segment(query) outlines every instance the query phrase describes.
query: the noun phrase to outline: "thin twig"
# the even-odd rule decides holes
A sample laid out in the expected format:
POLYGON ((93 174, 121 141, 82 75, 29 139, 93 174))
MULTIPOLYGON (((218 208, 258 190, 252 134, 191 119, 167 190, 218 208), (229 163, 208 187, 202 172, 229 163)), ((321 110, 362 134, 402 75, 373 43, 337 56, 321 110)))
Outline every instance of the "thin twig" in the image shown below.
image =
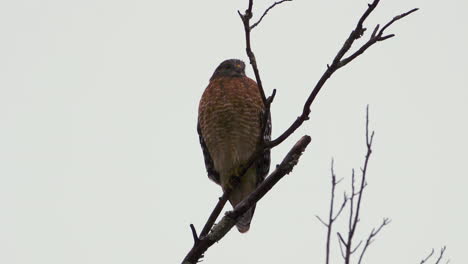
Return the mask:
POLYGON ((358 245, 353 249, 352 249, 350 253, 353 254, 355 253, 362 243, 364 241, 360 240, 362 241, 359 241, 358 245))
MULTIPOLYGON (((251 47, 251 31, 260 21, 250 27, 250 22, 252 18, 253 14, 253 0, 249 0, 248 7, 243 15, 239 10, 238 13, 242 21, 244 27, 246 48, 246 52, 253 70, 257 84, 258 88, 260 94, 265 107, 264 112, 262 123, 263 125, 260 135, 264 135, 266 129, 268 129, 267 125, 270 117, 270 113, 271 105, 274 99, 276 93, 276 89, 273 89, 272 95, 267 99, 265 93, 263 86, 255 55, 251 47)), ((266 145, 270 142, 264 142, 264 138, 262 136, 260 139, 261 144, 261 148, 267 149, 266 145)), ((269 9, 273 8, 276 4, 275 2, 270 8, 265 11, 260 20, 265 16, 269 9)), ((293 1, 291 0, 284 0, 287 1, 293 1)))
MULTIPOLYGON (((437 264, 439 264, 443 258, 446 250, 446 246, 443 246, 440 250, 440 251, 439 255, 437 259, 434 263, 437 264)), ((436 250, 432 249, 429 255, 428 255, 422 260, 421 260, 420 264, 424 264, 430 259, 434 256, 435 251, 436 250)), ((450 260, 449 258, 446 262, 446 264, 447 264, 451 261, 450 260)))
POLYGON ((395 36, 394 34, 384 35, 384 31, 391 25, 395 22, 405 17, 418 10, 418 8, 414 8, 414 9, 394 17, 391 21, 384 25, 380 31, 378 31, 380 25, 377 25, 374 31, 367 42, 363 45, 356 51, 353 54, 346 58, 341 60, 340 64, 339 62, 339 67, 343 67, 344 66, 353 60, 358 56, 365 52, 368 48, 377 42, 386 40, 395 36))
POLYGON ((251 45, 251 32, 250 21, 252 17, 253 0, 249 0, 248 7, 243 15, 239 10, 238 13, 243 23, 245 35, 246 47, 246 52, 253 70, 261 97, 266 107, 268 107, 266 98, 261 79, 256 60, 255 55, 252 50, 251 45))
POLYGON ((326 240, 326 259, 324 263, 329 264, 330 254, 331 250, 330 248, 331 240, 331 236, 334 222, 341 213, 347 202, 346 195, 344 200, 339 209, 338 213, 334 216, 334 210, 335 192, 336 186, 341 180, 337 181, 336 179, 336 175, 334 171, 334 158, 333 160, 332 158, 330 172, 331 170, 331 191, 330 206, 328 219, 328 223, 325 223, 321 218, 317 216, 318 219, 324 224, 327 229, 326 240))
POLYGON ((384 226, 388 225, 391 221, 390 219, 386 218, 384 218, 381 224, 377 229, 373 228, 367 239, 362 251, 358 261, 358 264, 360 264, 367 249, 373 241, 374 237, 377 236, 384 226))
MULTIPOLYGON (((371 150, 374 133, 373 131, 369 137, 369 107, 367 104, 366 113, 366 140, 367 152, 366 154, 363 168, 361 170, 361 177, 359 191, 357 195, 357 198, 355 212, 353 216, 350 216, 351 220, 350 221, 350 226, 348 235, 348 239, 347 243, 348 243, 347 253, 345 261, 346 264, 350 263, 352 251, 351 248, 352 241, 359 221, 359 217, 361 210, 361 206, 363 194, 364 189, 366 185, 366 178, 368 165, 370 157, 372 153, 372 148, 371 150)), ((353 172, 353 176, 352 191, 354 197, 354 169, 353 172)), ((353 207, 353 203, 351 203, 351 207, 353 207)))
POLYGON ((338 211, 334 217, 331 219, 334 221, 337 219, 342 212, 346 205, 348 200, 349 199, 345 196, 341 205, 338 211))
POLYGON ((329 224, 325 223, 325 221, 321 219, 317 214, 316 217, 324 226, 328 228, 329 226, 329 224))
POLYGON ((331 236, 334 219, 333 215, 335 190, 337 184, 336 181, 336 175, 334 171, 334 159, 332 159, 330 168, 332 184, 331 191, 330 206, 328 224, 327 228, 326 247, 326 264, 329 264, 331 236))
POLYGON ((255 28, 263 19, 271 9, 275 7, 275 6, 284 2, 291 1, 293 0, 282 0, 277 2, 276 2, 270 6, 270 7, 265 10, 263 14, 257 22, 256 22, 251 26, 250 27, 251 30, 255 28))
POLYGON ((433 248, 428 256, 426 257, 422 260, 421 260, 420 264, 424 264, 425 263, 432 257, 435 252, 434 248, 433 248))
POLYGON ((306 121, 309 119, 310 109, 311 105, 326 82, 332 75, 337 70, 353 60, 378 41, 382 41, 389 38, 391 36, 382 36, 384 30, 398 20, 418 10, 417 8, 411 10, 396 17, 389 22, 379 32, 376 36, 367 42, 357 51, 343 60, 344 55, 350 50, 355 40, 359 39, 364 32, 363 24, 372 11, 377 7, 379 0, 375 0, 370 4, 369 4, 367 9, 361 17, 355 29, 351 33, 348 38, 344 43, 342 47, 333 60, 332 64, 327 66, 326 70, 315 86, 304 105, 302 113, 282 134, 268 144, 267 147, 272 148, 278 145, 291 135, 295 131, 306 121))
POLYGON ((194 244, 197 244, 199 240, 199 238, 197 234, 197 232, 194 225, 192 224, 190 224, 190 228, 192 232, 193 240, 194 238, 194 244))
POLYGON ((442 259, 444 255, 446 248, 446 246, 443 246, 440 251, 439 257, 438 258, 436 262, 435 263, 435 264, 439 264, 439 263, 442 259))
POLYGON ((346 243, 343 238, 339 232, 337 232, 337 235, 339 239, 338 238, 338 242, 341 254, 344 259, 345 257, 345 253, 343 249, 343 247, 346 247, 346 243))

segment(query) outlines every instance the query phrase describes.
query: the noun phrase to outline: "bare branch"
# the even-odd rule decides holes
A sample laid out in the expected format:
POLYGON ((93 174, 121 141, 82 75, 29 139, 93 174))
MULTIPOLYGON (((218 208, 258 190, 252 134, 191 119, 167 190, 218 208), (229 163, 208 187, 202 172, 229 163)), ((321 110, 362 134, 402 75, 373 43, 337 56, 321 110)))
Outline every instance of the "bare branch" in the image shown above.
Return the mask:
POLYGON ((370 4, 369 4, 367 9, 361 17, 355 29, 351 33, 348 38, 344 43, 342 47, 333 60, 332 64, 328 65, 326 70, 315 86, 304 105, 302 113, 290 126, 285 132, 266 145, 270 148, 278 145, 291 135, 296 130, 307 120, 309 119, 310 109, 311 105, 327 80, 332 76, 335 71, 344 66, 357 57, 362 54, 365 50, 379 41, 382 41, 391 37, 393 35, 383 36, 384 30, 396 21, 418 10, 417 8, 411 10, 396 17, 389 22, 373 37, 354 53, 343 60, 344 55, 350 50, 355 40, 359 39, 363 34, 365 30, 363 24, 372 11, 376 8, 380 0, 375 0, 370 4))
POLYGON ((433 248, 428 256, 421 261, 420 264, 424 264, 425 263, 432 257, 435 252, 434 248, 433 248))
POLYGON ((324 226, 328 228, 330 226, 328 224, 323 221, 325 220, 322 220, 317 214, 316 217, 324 226))
POLYGON ((270 7, 265 10, 263 14, 258 21, 253 24, 250 28, 251 30, 257 26, 267 14, 269 11, 277 5, 278 5, 284 2, 291 1, 293 0, 282 0, 277 2, 276 2, 270 6, 270 7))
POLYGON ((222 238, 235 224, 238 219, 242 215, 255 204, 277 183, 287 174, 289 174, 297 163, 300 157, 312 139, 308 136, 303 136, 293 147, 288 153, 283 160, 271 174, 251 193, 241 202, 235 207, 233 211, 227 212, 225 216, 216 224, 206 236, 200 238, 198 242, 192 248, 183 260, 182 264, 193 264, 197 263, 207 249, 222 238))
MULTIPOLYGON (((437 259, 434 263, 437 264, 439 264, 443 258, 446 250, 446 246, 443 246, 440 250, 440 251, 439 255, 437 259)), ((424 264, 430 259, 434 256, 435 251, 433 248, 428 256, 427 256, 422 260, 421 260, 420 264, 424 264)), ((451 261, 450 260, 449 258, 446 262, 446 264, 447 264, 451 261)))
POLYGON ((207 235, 216 221, 221 212, 225 205, 228 199, 230 191, 227 191, 223 193, 222 197, 220 197, 217 204, 213 210, 203 228, 201 234, 200 232, 200 237, 203 237, 207 235))
MULTIPOLYGON (((371 146, 372 147, 374 132, 369 133, 369 106, 366 107, 366 132, 365 134, 367 151, 365 157, 364 164, 361 169, 361 177, 358 187, 356 183, 356 174, 354 169, 352 169, 351 178, 351 194, 348 198, 345 191, 343 202, 336 216, 333 216, 334 204, 334 196, 335 188, 337 183, 334 171, 334 164, 333 159, 331 164, 332 184, 332 193, 331 197, 329 221, 326 225, 329 233, 333 224, 333 223, 339 216, 348 203, 349 204, 348 227, 347 238, 345 240, 339 231, 337 234, 339 239, 339 244, 345 264, 349 264, 351 261, 351 256, 359 249, 363 242, 362 240, 355 246, 353 247, 357 226, 360 220, 361 206, 364 190, 367 185, 366 178, 369 160, 372 152, 371 146)), ((366 250, 373 241, 373 238, 379 233, 382 228, 390 222, 389 218, 384 218, 383 222, 377 229, 373 229, 365 241, 365 243, 358 262, 361 262, 366 250)), ((328 264, 329 260, 330 248, 329 249, 330 238, 327 236, 326 264, 328 264)))
POLYGON ((243 14, 238 11, 238 13, 243 23, 245 35, 246 47, 246 52, 253 70, 261 97, 268 111, 269 108, 263 87, 261 79, 256 60, 255 55, 252 50, 251 45, 251 32, 250 21, 253 15, 252 10, 253 4, 253 0, 249 0, 249 4, 244 14, 243 14))
MULTIPOLYGON (((386 40, 395 36, 394 34, 390 34, 385 36, 383 35, 385 30, 386 29, 395 22, 405 17, 418 10, 418 8, 414 8, 414 9, 394 17, 391 21, 384 25, 380 31, 378 31, 379 27, 379 25, 377 25, 372 34, 369 40, 363 45, 355 52, 353 54, 346 58, 341 60, 340 67, 344 66, 366 51, 368 48, 377 42, 386 40)), ((375 0, 374 3, 376 2, 375 0)))
POLYGON ((358 245, 353 249, 352 249, 350 253, 353 254, 355 253, 362 243, 364 241, 360 240, 362 241, 359 241, 358 245))
POLYGON ((442 259, 444 255, 446 248, 446 246, 443 246, 440 251, 439 257, 438 258, 436 262, 435 263, 435 264, 439 264, 439 263, 442 259))
POLYGON ((354 204, 355 200, 354 199, 356 195, 355 192, 355 171, 356 170, 352 169, 352 173, 351 188, 351 196, 349 197, 350 203, 350 211, 348 221, 348 230, 352 230, 354 214, 354 204))
POLYGON ((331 219, 334 221, 337 219, 345 207, 347 203, 348 199, 346 196, 345 196, 341 205, 338 211, 334 217, 331 219))
POLYGON ((386 218, 384 218, 380 226, 376 229, 374 227, 366 240, 366 242, 359 258, 358 263, 359 264, 360 264, 367 249, 373 241, 374 237, 381 231, 384 226, 388 225, 391 221, 390 219, 386 218))
MULTIPOLYGON (((328 219, 328 223, 325 223, 321 218, 317 216, 318 219, 324 224, 327 229, 326 240, 326 259, 324 263, 329 264, 330 254, 331 250, 330 248, 331 240, 331 236, 333 225, 333 224, 336 219, 340 214, 346 204, 347 201, 346 196, 336 216, 334 216, 334 208, 335 192, 336 186, 341 180, 337 181, 336 176, 334 170, 334 161, 332 158, 330 172, 331 170, 331 187, 330 206, 328 219)), ((340 235, 338 232, 338 236, 340 237, 340 235)))
POLYGON ((337 235, 339 239, 338 242, 341 254, 344 259, 346 258, 345 253, 343 249, 343 246, 346 247, 346 243, 343 238, 339 232, 337 232, 337 235))
MULTIPOLYGON (((351 249, 352 241, 357 228, 357 224, 359 221, 359 217, 361 210, 361 204, 365 186, 366 186, 366 179, 368 164, 372 151, 371 147, 374 134, 373 131, 371 137, 369 137, 369 106, 367 106, 366 111, 366 140, 367 152, 366 154, 363 168, 361 169, 361 173, 360 187, 357 196, 356 206, 354 215, 352 215, 353 212, 351 208, 350 219, 350 226, 348 234, 348 239, 347 243, 348 245, 347 249, 347 253, 345 261, 346 264, 350 263, 351 256, 353 252, 351 249)), ((351 203, 351 207, 353 207, 354 194, 355 194, 354 186, 355 178, 353 169, 352 180, 352 190, 351 203)))
POLYGON ((194 240, 194 244, 197 244, 199 240, 199 238, 197 234, 196 230, 193 224, 190 224, 191 232, 192 230, 192 235, 194 240))
POLYGON ((381 35, 383 35, 384 31, 395 22, 409 15, 414 12, 415 12, 420 9, 419 8, 415 8, 409 11, 394 17, 391 21, 386 24, 379 33, 381 35))

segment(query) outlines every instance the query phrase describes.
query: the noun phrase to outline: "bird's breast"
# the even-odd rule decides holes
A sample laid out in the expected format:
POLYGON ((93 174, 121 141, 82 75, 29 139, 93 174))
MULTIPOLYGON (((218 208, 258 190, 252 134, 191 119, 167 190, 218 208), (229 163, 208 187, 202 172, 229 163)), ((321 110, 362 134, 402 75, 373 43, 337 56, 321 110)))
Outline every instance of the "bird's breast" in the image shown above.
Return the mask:
POLYGON ((199 109, 199 122, 202 133, 216 170, 222 175, 230 172, 235 167, 246 161, 255 150, 259 140, 261 131, 261 112, 263 109, 263 103, 259 93, 258 88, 255 82, 247 77, 241 78, 221 78, 211 81, 204 93, 200 102, 199 109))

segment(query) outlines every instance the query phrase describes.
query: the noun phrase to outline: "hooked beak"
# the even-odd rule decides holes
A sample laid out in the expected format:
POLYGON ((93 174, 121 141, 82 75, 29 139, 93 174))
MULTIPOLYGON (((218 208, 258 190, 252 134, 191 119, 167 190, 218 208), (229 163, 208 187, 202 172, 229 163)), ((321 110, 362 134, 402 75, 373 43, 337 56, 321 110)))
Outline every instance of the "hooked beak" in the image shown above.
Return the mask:
POLYGON ((240 73, 241 75, 243 72, 242 64, 235 64, 235 68, 236 72, 240 73))

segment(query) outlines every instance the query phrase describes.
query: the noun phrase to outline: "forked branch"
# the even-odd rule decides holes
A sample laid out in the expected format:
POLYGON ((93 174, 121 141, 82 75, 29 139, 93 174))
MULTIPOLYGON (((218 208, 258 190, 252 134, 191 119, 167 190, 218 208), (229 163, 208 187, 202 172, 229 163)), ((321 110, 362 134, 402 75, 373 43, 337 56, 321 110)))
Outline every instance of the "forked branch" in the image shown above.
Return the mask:
POLYGON ((358 262, 358 264, 361 264, 363 258, 365 254, 367 249, 373 241, 373 240, 378 234, 382 229, 382 228, 387 225, 392 221, 388 218, 384 218, 380 226, 377 228, 372 229, 372 230, 367 238, 363 249, 361 252, 358 262))
POLYGON ((352 263, 351 262, 352 255, 358 251, 361 247, 362 244, 363 246, 357 263, 360 264, 368 248, 384 226, 385 226, 391 222, 388 218, 384 218, 380 226, 373 229, 365 240, 365 241, 362 240, 356 243, 355 238, 356 231, 360 217, 362 199, 367 182, 367 173, 369 161, 372 153, 372 147, 374 132, 369 132, 369 108, 367 105, 366 112, 366 143, 367 151, 365 157, 364 164, 361 170, 361 175, 358 186, 356 186, 356 174, 353 168, 351 178, 351 191, 350 195, 344 195, 344 199, 335 216, 333 212, 335 207, 334 200, 336 186, 339 182, 336 178, 334 170, 334 163, 332 160, 331 170, 332 180, 330 205, 328 222, 326 223, 318 217, 321 222, 327 227, 326 245, 325 254, 325 264, 329 264, 331 251, 331 236, 333 224, 341 214, 341 213, 347 205, 349 212, 347 217, 348 221, 348 225, 347 236, 337 231, 338 242, 341 254, 346 264, 352 263))
POLYGON ((334 213, 335 203, 335 192, 336 186, 340 183, 342 179, 338 180, 336 179, 336 175, 334 169, 334 161, 332 158, 331 167, 331 187, 330 206, 329 210, 328 221, 326 222, 318 216, 316 216, 319 221, 327 228, 326 240, 325 259, 325 264, 329 264, 330 260, 331 246, 331 236, 333 229, 333 225, 337 218, 338 218, 345 207, 348 201, 347 195, 344 195, 343 201, 336 214, 334 213))
MULTIPOLYGON (((216 224, 206 236, 196 239, 193 247, 183 260, 182 264, 193 264, 197 263, 209 247, 222 238, 227 234, 235 224, 239 217, 243 215, 246 211, 259 201, 267 192, 287 174, 289 174, 297 163, 300 157, 312 139, 308 136, 303 136, 293 147, 288 153, 283 160, 277 167, 254 191, 235 207, 233 211, 227 212, 217 225, 216 224)), ((193 228, 193 233, 196 234, 196 232, 193 228)))
POLYGON ((276 2, 271 5, 271 6, 266 9, 258 21, 256 22, 251 26, 250 25, 250 30, 254 29, 259 23, 260 25, 260 23, 270 10, 274 8, 275 6, 288 1, 293 1, 291 0, 283 0, 276 2))
MULTIPOLYGON (((438 257, 435 260, 434 264, 440 264, 444 257, 445 252, 446 250, 446 246, 443 246, 440 250, 438 257)), ((420 264, 425 264, 430 260, 431 260, 434 255, 435 251, 433 248, 432 250, 428 256, 427 256, 422 260, 421 260, 420 264)), ((449 259, 444 263, 447 264, 450 262, 450 259, 449 259)))
MULTIPOLYGON (((302 114, 291 124, 289 128, 274 140, 267 144, 267 147, 272 148, 280 144, 302 125, 305 121, 309 119, 310 109, 311 105, 326 82, 332 75, 335 71, 346 65, 360 55, 370 47, 376 43, 387 39, 394 36, 393 34, 384 36, 385 30, 396 21, 401 19, 418 10, 417 8, 411 10, 395 17, 389 22, 379 31, 377 31, 379 26, 376 27, 370 39, 355 52, 348 57, 343 58, 348 52, 353 45, 354 41, 362 37, 365 31, 363 24, 367 18, 377 6, 380 0, 375 0, 370 4, 369 4, 367 9, 361 17, 356 26, 344 43, 342 47, 333 60, 332 64, 328 65, 326 70, 315 86, 304 105, 302 114)), ((257 64, 252 64, 253 67, 257 64)))

